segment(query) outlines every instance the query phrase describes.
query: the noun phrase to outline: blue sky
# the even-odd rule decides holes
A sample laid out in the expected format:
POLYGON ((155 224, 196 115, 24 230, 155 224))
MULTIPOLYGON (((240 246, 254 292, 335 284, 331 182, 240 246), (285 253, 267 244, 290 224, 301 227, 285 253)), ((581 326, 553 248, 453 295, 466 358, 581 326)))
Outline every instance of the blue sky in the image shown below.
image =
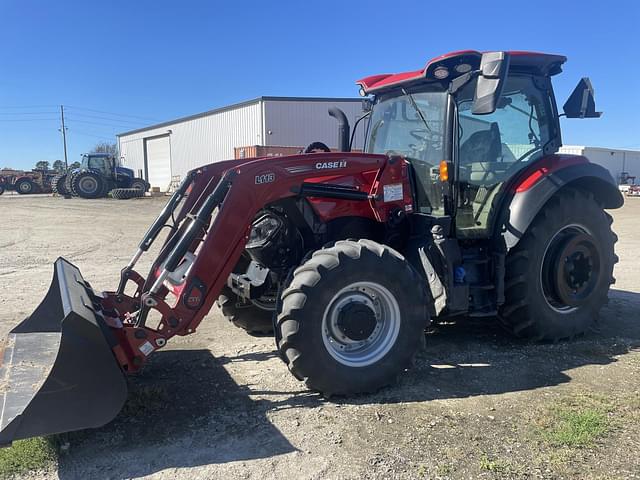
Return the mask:
POLYGON ((535 1, 399 1, 236 2, 139 0, 91 1, 0 0, 0 166, 31 167, 37 161, 63 158, 58 113, 60 103, 67 106, 69 159, 73 161, 99 141, 114 139, 115 133, 263 95, 306 96, 357 96, 354 80, 370 74, 417 69, 431 57, 453 50, 533 50, 564 54, 570 58, 563 72, 554 82, 558 102, 562 104, 581 76, 590 76, 595 88, 598 109, 606 112, 600 120, 563 120, 564 143, 640 149, 640 3, 628 0, 611 2, 535 1))

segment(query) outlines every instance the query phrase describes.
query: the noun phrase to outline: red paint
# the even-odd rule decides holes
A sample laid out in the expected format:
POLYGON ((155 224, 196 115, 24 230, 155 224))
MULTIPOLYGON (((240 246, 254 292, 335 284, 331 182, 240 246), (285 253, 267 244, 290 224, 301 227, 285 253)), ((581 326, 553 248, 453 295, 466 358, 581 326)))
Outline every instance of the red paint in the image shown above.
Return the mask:
MULTIPOLYGON (((475 69, 479 68, 482 52, 471 50, 462 50, 448 53, 431 59, 423 69, 393 74, 385 74, 369 76, 357 81, 367 93, 375 93, 392 87, 419 81, 438 81, 431 74, 438 65, 453 66, 459 63, 468 63, 475 69)), ((544 74, 556 74, 555 67, 560 65, 566 61, 566 57, 558 55, 523 51, 510 51, 511 59, 511 66, 527 68, 537 70, 544 74)))
POLYGON ((153 296, 148 289, 160 272, 160 266, 168 253, 165 247, 151 270, 151 277, 145 281, 135 272, 130 278, 139 288, 134 298, 124 296, 119 301, 113 292, 108 292, 102 304, 115 308, 122 325, 114 321, 110 325, 119 340, 119 346, 113 350, 124 370, 133 372, 139 369, 146 358, 139 350, 148 339, 157 350, 156 338, 168 339, 176 335, 187 335, 193 333, 212 306, 243 251, 251 224, 257 212, 264 206, 284 198, 296 196, 291 188, 300 186, 304 182, 320 182, 350 186, 373 196, 369 201, 352 201, 309 198, 311 205, 324 222, 344 216, 361 216, 385 223, 396 211, 411 211, 413 203, 406 163, 401 157, 355 153, 321 153, 295 155, 277 158, 257 158, 214 163, 197 169, 190 193, 176 217, 178 221, 185 220, 174 235, 180 235, 190 223, 186 216, 197 211, 200 205, 213 190, 224 173, 232 170, 237 173, 223 204, 214 217, 208 231, 190 247, 192 252, 199 248, 204 254, 198 256, 181 286, 171 286, 171 291, 178 299, 169 306, 167 296, 169 289, 163 288, 153 296), (133 325, 131 313, 138 310, 140 303, 152 299, 161 318, 157 325, 149 324, 142 328, 144 334, 135 335, 136 330, 142 329, 133 325), (397 200, 384 202, 384 185, 403 184, 403 196, 397 200), (274 175, 275 181, 257 185, 254 179, 267 174, 274 175), (341 165, 336 168, 319 168, 318 165, 334 165, 341 165), (201 281, 202 287, 191 287, 195 282, 201 281))
POLYGON ((574 165, 588 163, 588 159, 586 157, 570 155, 555 154, 544 157, 536 162, 527 169, 524 169, 520 178, 521 178, 516 185, 515 190, 518 194, 527 191, 540 181, 542 178, 559 170, 574 165))

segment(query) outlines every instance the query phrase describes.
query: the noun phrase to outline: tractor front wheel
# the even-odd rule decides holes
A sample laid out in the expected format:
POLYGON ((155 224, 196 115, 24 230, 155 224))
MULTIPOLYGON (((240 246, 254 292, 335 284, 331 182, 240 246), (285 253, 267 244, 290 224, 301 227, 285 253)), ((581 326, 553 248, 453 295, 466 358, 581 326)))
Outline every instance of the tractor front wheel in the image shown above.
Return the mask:
POLYGON ((72 183, 72 189, 75 194, 81 198, 92 199, 98 198, 104 195, 104 180, 98 175, 92 172, 82 172, 73 176, 72 183))
POLYGON ((344 395, 375 391, 394 382, 398 375, 411 364, 415 354, 424 341, 424 331, 429 321, 427 306, 428 297, 424 280, 400 254, 388 247, 369 240, 337 241, 333 246, 316 251, 309 259, 296 269, 282 292, 277 309, 276 334, 280 354, 295 377, 306 382, 307 386, 328 396, 334 394, 344 395))
POLYGON ((251 335, 263 335, 273 333, 273 310, 266 307, 261 308, 251 303, 245 303, 239 302, 239 298, 226 286, 218 298, 217 303, 223 315, 235 326, 244 330, 251 335))
POLYGON ((502 308, 500 318, 515 335, 539 341, 554 341, 576 337, 586 332, 596 324, 599 311, 606 302, 610 285, 613 281, 613 266, 618 261, 613 249, 617 238, 611 229, 612 219, 595 200, 592 194, 572 189, 568 189, 555 195, 542 209, 519 243, 508 255, 505 283, 505 304, 502 308))

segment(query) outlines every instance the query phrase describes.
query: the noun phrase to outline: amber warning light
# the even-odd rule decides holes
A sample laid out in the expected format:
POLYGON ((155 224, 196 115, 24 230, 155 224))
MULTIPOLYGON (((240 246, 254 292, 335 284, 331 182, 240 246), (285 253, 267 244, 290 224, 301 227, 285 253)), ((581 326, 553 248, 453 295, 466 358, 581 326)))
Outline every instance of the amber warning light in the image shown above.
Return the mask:
POLYGON ((442 160, 439 165, 439 180, 443 182, 448 181, 449 177, 448 172, 448 162, 444 160, 442 160))

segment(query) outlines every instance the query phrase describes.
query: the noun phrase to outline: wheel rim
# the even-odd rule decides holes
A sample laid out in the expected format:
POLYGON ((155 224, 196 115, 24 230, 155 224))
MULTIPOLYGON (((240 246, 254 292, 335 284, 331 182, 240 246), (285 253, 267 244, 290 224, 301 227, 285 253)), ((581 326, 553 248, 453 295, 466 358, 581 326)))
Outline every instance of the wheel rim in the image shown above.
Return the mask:
POLYGON ((32 189, 31 184, 28 182, 22 182, 19 186, 19 190, 24 193, 29 193, 32 189))
POLYGON ((95 193, 98 189, 98 182, 92 177, 85 177, 80 180, 79 185, 80 190, 85 193, 90 194, 95 193))
POLYGON ((541 273, 541 284, 545 298, 549 306, 560 313, 570 313, 586 303, 594 292, 599 282, 601 271, 601 256, 593 237, 585 227, 578 225, 568 225, 557 232, 552 238, 545 251, 541 273))
POLYGON ((344 288, 334 295, 324 312, 322 324, 322 338, 326 349, 333 358, 344 365, 354 367, 364 367, 377 362, 385 356, 394 345, 399 333, 401 318, 399 305, 393 294, 386 288, 374 282, 357 282, 344 288))

